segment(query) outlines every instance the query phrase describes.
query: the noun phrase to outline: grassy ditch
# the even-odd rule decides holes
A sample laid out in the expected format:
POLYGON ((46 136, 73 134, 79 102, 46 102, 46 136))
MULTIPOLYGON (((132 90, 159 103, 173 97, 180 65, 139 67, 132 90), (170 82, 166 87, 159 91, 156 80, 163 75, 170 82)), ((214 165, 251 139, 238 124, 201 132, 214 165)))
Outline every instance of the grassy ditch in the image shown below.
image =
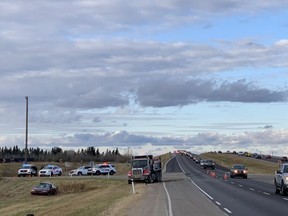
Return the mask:
POLYGON ((233 164, 244 164, 248 169, 249 173, 254 174, 264 174, 273 175, 275 171, 279 168, 279 165, 276 163, 257 159, 249 157, 241 156, 233 154, 222 154, 208 153, 204 153, 206 154, 201 154, 201 157, 207 159, 211 159, 215 161, 218 164, 228 168, 231 168, 233 164))
POLYGON ((44 178, 33 177, 27 178, 10 177, 0 179, 0 208, 1 216, 9 215, 22 216, 31 213, 38 216, 41 215, 76 215, 101 215, 101 213, 112 207, 120 200, 131 195, 131 187, 128 185, 126 180, 108 179, 82 178, 77 179, 66 177, 44 178), (30 192, 31 188, 41 182, 46 182, 44 181, 54 183, 59 189, 58 194, 53 196, 39 196, 31 195, 30 192))

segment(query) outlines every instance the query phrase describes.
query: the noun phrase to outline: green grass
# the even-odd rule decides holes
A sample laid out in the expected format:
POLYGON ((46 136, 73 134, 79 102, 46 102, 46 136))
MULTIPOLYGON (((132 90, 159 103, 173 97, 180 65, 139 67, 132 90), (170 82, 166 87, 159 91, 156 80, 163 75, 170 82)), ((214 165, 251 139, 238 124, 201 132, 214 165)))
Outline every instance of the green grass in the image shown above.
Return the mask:
POLYGON ((273 175, 275 171, 279 168, 279 165, 276 163, 257 159, 249 157, 241 156, 233 154, 222 154, 208 153, 204 153, 206 154, 201 154, 201 157, 207 159, 211 159, 215 161, 216 163, 225 167, 230 168, 234 164, 241 164, 245 165, 248 169, 249 173, 256 174, 269 174, 273 175))

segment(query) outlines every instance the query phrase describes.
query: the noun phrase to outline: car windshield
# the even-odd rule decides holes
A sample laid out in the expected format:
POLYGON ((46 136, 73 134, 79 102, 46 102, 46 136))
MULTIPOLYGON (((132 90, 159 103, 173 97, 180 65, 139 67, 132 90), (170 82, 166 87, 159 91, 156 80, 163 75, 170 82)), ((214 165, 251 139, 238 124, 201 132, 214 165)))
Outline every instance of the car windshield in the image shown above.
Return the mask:
POLYGON ((30 169, 32 167, 28 165, 24 165, 26 166, 22 166, 22 169, 30 169))
POLYGON ((234 164, 233 169, 245 169, 245 166, 243 165, 235 165, 234 164))
POLYGON ((286 165, 283 170, 283 173, 288 173, 288 165, 286 165))
POLYGON ((40 183, 37 187, 38 188, 49 188, 49 184, 44 183, 40 183))
POLYGON ((51 166, 46 166, 42 169, 53 169, 53 167, 51 166))
POLYGON ((132 161, 132 167, 135 168, 143 168, 149 165, 147 163, 149 162, 146 160, 134 160, 136 161, 132 161))

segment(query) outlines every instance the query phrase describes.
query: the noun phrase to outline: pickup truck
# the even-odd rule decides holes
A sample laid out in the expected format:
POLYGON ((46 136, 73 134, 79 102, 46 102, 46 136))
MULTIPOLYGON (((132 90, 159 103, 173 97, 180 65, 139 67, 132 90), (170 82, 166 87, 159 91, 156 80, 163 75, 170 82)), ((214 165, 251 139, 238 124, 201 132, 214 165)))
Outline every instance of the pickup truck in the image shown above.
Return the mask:
POLYGON ((288 187, 288 163, 283 163, 280 167, 280 169, 275 172, 274 181, 275 189, 275 193, 277 194, 282 193, 280 194, 284 196, 287 195, 288 187))

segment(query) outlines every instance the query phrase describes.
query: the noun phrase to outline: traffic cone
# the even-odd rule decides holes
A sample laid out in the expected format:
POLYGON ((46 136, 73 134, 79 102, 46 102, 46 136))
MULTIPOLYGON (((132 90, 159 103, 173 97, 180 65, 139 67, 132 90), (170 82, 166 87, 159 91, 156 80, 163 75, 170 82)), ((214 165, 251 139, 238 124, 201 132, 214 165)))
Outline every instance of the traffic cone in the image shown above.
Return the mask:
POLYGON ((212 172, 212 177, 215 178, 216 177, 216 173, 214 172, 212 172))
POLYGON ((228 178, 227 174, 225 172, 224 176, 224 180, 227 180, 228 178))

